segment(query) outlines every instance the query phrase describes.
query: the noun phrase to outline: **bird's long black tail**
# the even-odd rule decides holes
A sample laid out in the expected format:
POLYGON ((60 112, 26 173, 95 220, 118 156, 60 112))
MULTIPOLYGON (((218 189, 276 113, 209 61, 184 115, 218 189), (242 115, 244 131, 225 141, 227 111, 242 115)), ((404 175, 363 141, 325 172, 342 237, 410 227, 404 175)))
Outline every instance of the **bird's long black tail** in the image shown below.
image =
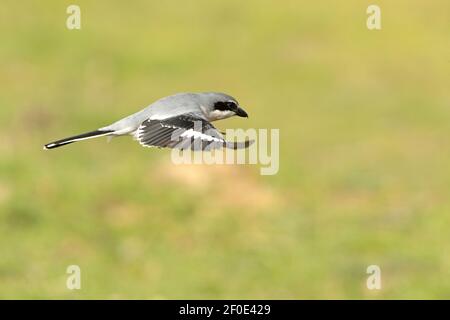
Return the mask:
POLYGON ((109 135, 115 131, 111 130, 97 130, 95 131, 89 132, 74 136, 63 139, 49 143, 44 146, 44 150, 54 149, 55 148, 70 144, 75 142, 89 139, 109 135))

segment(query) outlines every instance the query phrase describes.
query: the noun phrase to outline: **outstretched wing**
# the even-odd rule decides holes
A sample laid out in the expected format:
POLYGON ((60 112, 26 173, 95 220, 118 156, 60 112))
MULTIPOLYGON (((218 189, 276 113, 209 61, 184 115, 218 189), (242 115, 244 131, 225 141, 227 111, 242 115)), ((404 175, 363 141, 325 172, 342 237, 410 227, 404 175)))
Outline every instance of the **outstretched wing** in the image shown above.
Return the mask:
POLYGON ((252 143, 248 141, 242 142, 227 142, 219 131, 209 122, 193 114, 187 114, 161 120, 152 120, 148 119, 141 124, 135 135, 140 144, 147 147, 174 148, 196 150, 208 150, 219 149, 223 147, 234 149, 246 148, 252 143))

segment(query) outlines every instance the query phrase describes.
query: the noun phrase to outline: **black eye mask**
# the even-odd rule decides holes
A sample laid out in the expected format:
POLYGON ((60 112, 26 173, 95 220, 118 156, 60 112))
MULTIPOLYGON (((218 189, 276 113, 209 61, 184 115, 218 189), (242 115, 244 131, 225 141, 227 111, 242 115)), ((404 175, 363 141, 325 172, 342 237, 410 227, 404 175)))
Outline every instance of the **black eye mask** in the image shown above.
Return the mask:
POLYGON ((214 108, 215 110, 226 111, 233 111, 237 109, 237 104, 231 101, 223 102, 224 101, 219 101, 214 104, 214 108))

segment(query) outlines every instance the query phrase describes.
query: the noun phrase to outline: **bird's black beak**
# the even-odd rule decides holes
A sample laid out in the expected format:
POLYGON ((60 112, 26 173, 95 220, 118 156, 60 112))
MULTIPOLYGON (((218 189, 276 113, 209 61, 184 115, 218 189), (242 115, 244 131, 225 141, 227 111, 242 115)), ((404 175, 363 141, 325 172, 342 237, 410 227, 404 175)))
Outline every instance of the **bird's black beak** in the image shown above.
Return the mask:
POLYGON ((248 119, 248 114, 241 108, 239 106, 235 112, 237 116, 242 117, 247 117, 248 119))

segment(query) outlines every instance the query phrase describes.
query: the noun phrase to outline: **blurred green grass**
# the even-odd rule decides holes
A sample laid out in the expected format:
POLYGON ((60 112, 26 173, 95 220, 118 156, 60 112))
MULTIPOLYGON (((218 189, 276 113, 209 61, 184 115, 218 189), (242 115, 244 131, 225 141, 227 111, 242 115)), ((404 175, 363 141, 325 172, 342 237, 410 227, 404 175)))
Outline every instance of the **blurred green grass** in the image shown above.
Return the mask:
POLYGON ((449 221, 450 168, 449 163, 450 5, 448 1, 377 1, 382 10, 382 31, 368 31, 365 25, 367 1, 347 1, 334 5, 327 1, 177 1, 77 1, 82 13, 82 30, 69 32, 65 27, 67 1, 3 1, 0 12, 0 135, 0 298, 430 298, 450 298, 449 221), (234 127, 281 128, 280 173, 274 176, 258 176, 258 167, 172 167, 168 150, 145 150, 125 137, 107 144, 100 140, 77 144, 54 152, 42 152, 42 145, 53 139, 97 128, 140 109, 158 98, 178 91, 225 91, 237 97, 250 113, 249 120, 231 119, 218 124, 220 128, 234 127), (378 264, 382 271, 382 290, 375 292, 365 289, 367 265, 378 264), (73 292, 65 288, 67 265, 78 264, 82 271, 82 290, 73 292))

